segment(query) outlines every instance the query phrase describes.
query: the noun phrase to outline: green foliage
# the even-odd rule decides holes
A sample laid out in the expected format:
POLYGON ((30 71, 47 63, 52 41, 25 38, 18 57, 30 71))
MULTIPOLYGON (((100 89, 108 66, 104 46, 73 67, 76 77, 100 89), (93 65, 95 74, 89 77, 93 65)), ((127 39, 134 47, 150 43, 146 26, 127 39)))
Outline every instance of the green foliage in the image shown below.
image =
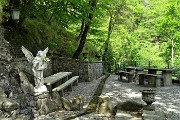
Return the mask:
POLYGON ((4 15, 3 11, 3 7, 7 4, 7 0, 0 0, 0 24, 2 21, 2 16, 4 15))
MULTIPOLYGON (((99 0, 97 6, 97 10, 92 10, 89 4, 89 0, 42 0, 21 0, 21 20, 16 23, 16 27, 12 27, 9 23, 8 25, 5 38, 9 41, 14 44, 24 45, 32 49, 36 49, 48 46, 53 51, 61 55, 72 56, 79 43, 80 42, 74 39, 78 36, 81 30, 81 25, 82 21, 88 23, 88 13, 94 13, 93 19, 91 23, 91 27, 88 33, 86 43, 83 52, 89 52, 89 60, 97 60, 96 55, 104 55, 104 59, 107 64, 107 69, 112 69, 115 60, 119 63, 132 63, 132 61, 138 61, 138 65, 147 64, 149 60, 153 66, 163 67, 167 67, 168 63, 171 62, 172 54, 172 48, 174 48, 174 60, 175 67, 179 67, 180 63, 179 59, 180 53, 179 44, 180 46, 180 4, 179 0, 128 0, 99 0), (18 26, 22 20, 21 26, 18 26), (174 40, 174 45, 172 44, 172 40, 174 40), (109 21, 111 17, 112 21, 109 21)), ((7 1, 1 0, 0 8, 7 4, 7 1)), ((0 11, 0 15, 5 14, 0 11)))
POLYGON ((2 21, 2 4, 0 4, 0 24, 2 21))

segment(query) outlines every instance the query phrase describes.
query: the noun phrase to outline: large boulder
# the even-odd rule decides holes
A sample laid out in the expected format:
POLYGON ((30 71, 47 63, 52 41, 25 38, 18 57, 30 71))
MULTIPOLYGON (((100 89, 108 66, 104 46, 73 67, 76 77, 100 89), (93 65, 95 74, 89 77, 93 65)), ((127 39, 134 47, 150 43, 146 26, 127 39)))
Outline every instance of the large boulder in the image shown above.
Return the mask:
POLYGON ((0 98, 1 100, 1 104, 2 102, 1 106, 2 104, 1 110, 6 112, 10 112, 14 110, 19 108, 19 104, 15 101, 11 99, 7 98, 0 98))
POLYGON ((97 108, 97 113, 102 114, 103 114, 108 117, 110 117, 113 112, 113 107, 111 102, 108 96, 99 96, 97 108))
POLYGON ((56 106, 58 110, 62 110, 63 105, 59 94, 57 91, 53 91, 52 96, 52 100, 55 105, 56 106))
POLYGON ((24 93, 27 94, 27 93, 32 94, 34 93, 34 87, 33 86, 29 81, 26 75, 24 74, 26 73, 20 72, 19 73, 21 84, 21 88, 22 88, 24 93))

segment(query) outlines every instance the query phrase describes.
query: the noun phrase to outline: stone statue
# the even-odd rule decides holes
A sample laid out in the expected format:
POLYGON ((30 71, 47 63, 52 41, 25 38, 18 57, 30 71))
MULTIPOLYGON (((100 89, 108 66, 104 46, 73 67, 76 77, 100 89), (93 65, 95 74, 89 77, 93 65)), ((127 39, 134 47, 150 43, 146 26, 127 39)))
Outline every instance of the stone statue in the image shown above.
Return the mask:
POLYGON ((65 97, 61 97, 62 105, 63 103, 63 108, 68 111, 77 111, 75 110, 81 111, 83 109, 84 101, 84 97, 82 96, 75 96, 71 99, 72 101, 72 102, 66 98, 65 97))
POLYGON ((32 66, 32 70, 34 74, 35 88, 35 92, 43 92, 47 91, 47 89, 45 85, 44 84, 43 70, 47 68, 47 63, 49 60, 50 59, 46 58, 46 55, 48 51, 48 47, 43 51, 39 50, 35 58, 32 53, 29 51, 23 46, 22 47, 22 51, 25 55, 28 61, 32 63, 33 64, 32 66))
POLYGON ((96 112, 100 114, 104 114, 105 116, 110 117, 112 115, 113 111, 113 107, 111 101, 110 101, 108 96, 99 96, 98 103, 97 107, 96 112))

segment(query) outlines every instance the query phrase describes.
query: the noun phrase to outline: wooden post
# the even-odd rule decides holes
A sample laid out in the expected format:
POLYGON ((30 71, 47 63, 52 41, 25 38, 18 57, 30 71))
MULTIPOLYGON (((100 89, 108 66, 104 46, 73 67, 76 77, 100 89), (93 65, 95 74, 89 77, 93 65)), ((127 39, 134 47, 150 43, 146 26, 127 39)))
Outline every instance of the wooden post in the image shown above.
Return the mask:
POLYGON ((149 69, 151 65, 150 61, 149 60, 149 69))
POLYGON ((169 63, 168 61, 168 70, 170 68, 169 63))
POLYGON ((135 60, 134 63, 135 68, 137 65, 135 60))

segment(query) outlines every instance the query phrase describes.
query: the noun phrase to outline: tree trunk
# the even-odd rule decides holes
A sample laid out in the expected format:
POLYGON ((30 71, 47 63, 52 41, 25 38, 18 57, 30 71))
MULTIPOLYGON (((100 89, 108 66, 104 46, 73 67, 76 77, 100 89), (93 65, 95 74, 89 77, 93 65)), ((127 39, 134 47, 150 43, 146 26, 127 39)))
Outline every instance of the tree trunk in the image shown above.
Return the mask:
MULTIPOLYGON (((77 59, 83 50, 85 44, 88 31, 90 27, 91 21, 92 23, 93 16, 93 12, 90 13, 88 15, 88 19, 89 19, 87 23, 85 25, 84 29, 80 38, 81 38, 80 41, 79 45, 77 49, 73 55, 73 58, 76 59, 77 59)), ((89 3, 89 4, 92 9, 92 11, 95 11, 94 10, 96 7, 98 0, 90 0, 89 3)))
POLYGON ((125 4, 120 4, 115 12, 113 13, 110 12, 110 19, 108 27, 108 33, 107 38, 104 44, 104 52, 102 57, 102 61, 103 59, 105 69, 107 69, 109 73, 110 71, 111 73, 111 68, 112 56, 110 54, 112 53, 109 53, 110 49, 109 50, 110 42, 109 44, 111 36, 111 35, 114 28, 114 26, 116 23, 118 19, 118 17, 120 13, 120 11, 124 5, 125 4))
POLYGON ((172 43, 172 47, 171 50, 172 48, 171 55, 172 67, 174 67, 174 36, 173 34, 171 38, 172 43))
POLYGON ((79 41, 83 33, 85 27, 84 20, 82 20, 81 29, 80 33, 79 34, 76 38, 76 41, 79 41))
POLYGON ((89 25, 85 25, 85 27, 81 37, 79 45, 73 56, 74 59, 77 59, 82 51, 85 43, 86 41, 87 34, 90 27, 89 25))

